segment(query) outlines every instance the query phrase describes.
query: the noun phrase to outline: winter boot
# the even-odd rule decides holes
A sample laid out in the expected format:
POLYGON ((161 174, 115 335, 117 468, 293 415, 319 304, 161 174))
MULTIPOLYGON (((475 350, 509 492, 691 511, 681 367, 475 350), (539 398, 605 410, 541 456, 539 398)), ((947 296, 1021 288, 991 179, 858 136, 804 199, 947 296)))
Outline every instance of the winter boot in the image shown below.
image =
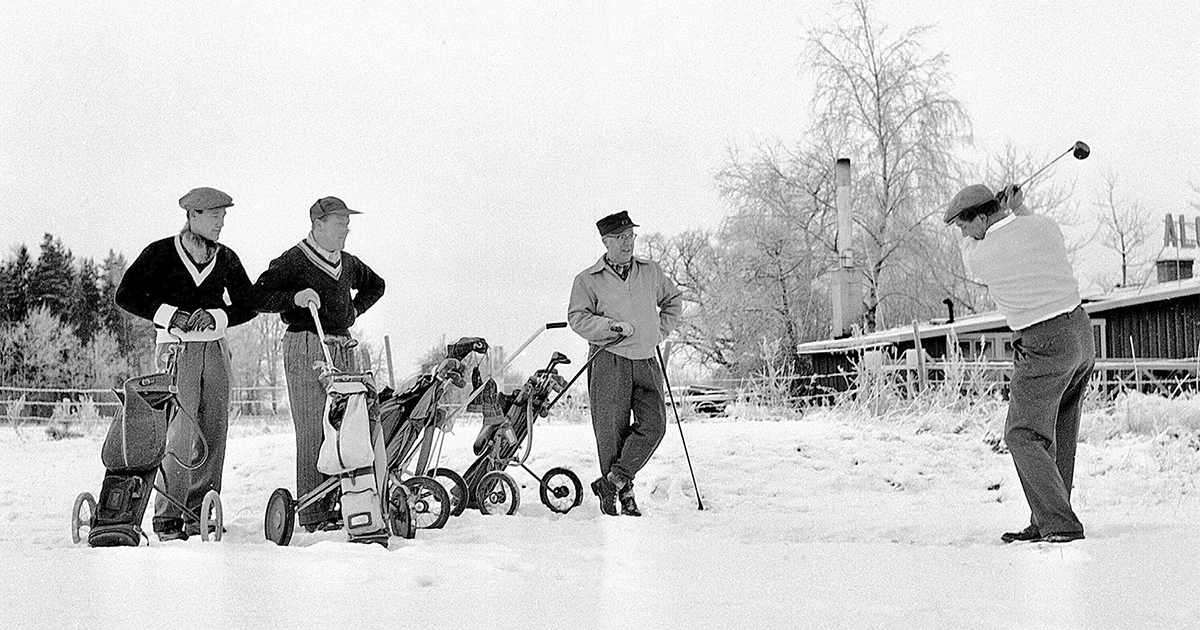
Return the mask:
POLYGON ((591 488, 599 500, 601 510, 604 514, 612 516, 618 516, 618 511, 616 500, 618 486, 611 481, 607 476, 602 476, 591 483, 591 488))
POLYGON ((632 483, 629 483, 618 492, 618 498, 620 505, 620 511, 622 515, 628 516, 639 517, 642 515, 636 503, 632 483))

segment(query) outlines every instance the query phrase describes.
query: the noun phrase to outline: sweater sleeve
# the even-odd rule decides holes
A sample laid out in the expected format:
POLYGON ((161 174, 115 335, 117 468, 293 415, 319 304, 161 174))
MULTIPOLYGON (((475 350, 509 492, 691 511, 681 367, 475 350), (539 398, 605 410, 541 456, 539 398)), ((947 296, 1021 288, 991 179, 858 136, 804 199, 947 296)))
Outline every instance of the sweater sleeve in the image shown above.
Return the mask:
POLYGON ((606 341, 615 337, 609 328, 615 321, 610 318, 596 313, 597 298, 595 293, 587 283, 585 278, 583 274, 575 277, 570 296, 567 318, 571 329, 586 340, 595 343, 606 341))
POLYGON ((355 258, 358 271, 353 288, 357 291, 353 299, 353 304, 356 314, 362 314, 378 301, 383 295, 385 291, 385 281, 369 267, 359 259, 355 258))
POLYGON ((231 304, 225 311, 228 318, 228 326, 236 326, 249 321, 255 317, 253 287, 239 258, 232 250, 226 247, 223 251, 229 257, 228 274, 226 278, 226 288, 231 304))
POLYGON ((294 288, 294 283, 288 271, 288 252, 285 253, 272 261, 264 272, 258 278, 251 289, 251 307, 256 311, 262 313, 279 313, 296 307, 294 297, 298 290, 294 288))
POLYGON ((175 305, 166 304, 160 290, 163 284, 156 271, 160 266, 154 263, 156 255, 153 244, 146 248, 126 270, 118 287, 114 300, 120 308, 138 317, 166 326, 177 309, 175 305))
POLYGON ((659 292, 657 305, 659 310, 660 330, 660 341, 670 335, 677 327, 682 310, 682 294, 675 284, 660 268, 658 272, 660 280, 659 292))

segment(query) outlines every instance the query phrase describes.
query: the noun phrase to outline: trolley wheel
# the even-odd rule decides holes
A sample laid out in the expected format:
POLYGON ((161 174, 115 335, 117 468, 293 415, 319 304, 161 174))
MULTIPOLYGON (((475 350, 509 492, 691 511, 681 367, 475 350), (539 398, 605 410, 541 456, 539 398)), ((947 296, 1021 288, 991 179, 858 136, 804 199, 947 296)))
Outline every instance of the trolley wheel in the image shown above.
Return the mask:
POLYGON ((435 468, 427 471, 427 476, 431 477, 440 482, 445 488, 448 494, 451 508, 450 515, 456 517, 461 515, 465 510, 469 502, 469 492, 468 487, 463 477, 455 471, 448 468, 435 468))
POLYGON ((88 492, 83 492, 76 497, 72 510, 71 530, 72 542, 76 544, 80 543, 83 538, 81 531, 82 527, 86 527, 90 530, 91 524, 96 512, 96 501, 93 495, 88 492))
POLYGON ((199 525, 201 540, 206 541, 220 541, 223 534, 223 511, 219 493, 215 490, 209 490, 205 495, 202 502, 199 525))
POLYGON ((285 488, 277 488, 270 497, 266 509, 264 521, 264 532, 266 539, 280 546, 288 545, 293 535, 295 524, 295 503, 289 490, 285 488))
POLYGON ((513 515, 520 506, 520 495, 518 485, 512 477, 503 471, 493 471, 487 473, 481 478, 476 491, 476 498, 481 512, 486 515, 493 514, 513 515))
POLYGON ((539 487, 541 502, 554 512, 565 514, 582 503, 582 484, 577 475, 570 470, 562 467, 557 467, 551 469, 545 474, 539 487))
POLYGON ((414 476, 402 482, 409 492, 409 505, 410 515, 415 527, 426 529, 440 529, 445 525, 450 516, 451 505, 447 490, 438 481, 426 476, 414 476))
POLYGON ((403 484, 397 484, 390 487, 389 492, 387 521, 392 534, 405 539, 411 539, 415 537, 416 528, 413 523, 409 507, 410 503, 409 492, 403 484))

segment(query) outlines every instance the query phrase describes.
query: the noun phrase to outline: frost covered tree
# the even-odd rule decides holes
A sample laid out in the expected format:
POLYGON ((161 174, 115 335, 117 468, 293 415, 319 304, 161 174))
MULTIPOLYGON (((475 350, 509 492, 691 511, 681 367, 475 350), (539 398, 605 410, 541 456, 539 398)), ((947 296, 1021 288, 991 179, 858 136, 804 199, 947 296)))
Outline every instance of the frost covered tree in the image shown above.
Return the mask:
MULTIPOLYGON (((1094 205, 1096 217, 1099 222, 1101 243, 1117 255, 1120 264, 1117 286, 1141 286, 1147 282, 1153 269, 1145 249, 1151 235, 1151 223, 1148 210, 1135 201, 1128 199, 1118 192, 1118 177, 1115 172, 1110 171, 1105 174, 1102 189, 1094 205)), ((1102 279, 1100 283, 1111 287, 1115 283, 1102 279)))

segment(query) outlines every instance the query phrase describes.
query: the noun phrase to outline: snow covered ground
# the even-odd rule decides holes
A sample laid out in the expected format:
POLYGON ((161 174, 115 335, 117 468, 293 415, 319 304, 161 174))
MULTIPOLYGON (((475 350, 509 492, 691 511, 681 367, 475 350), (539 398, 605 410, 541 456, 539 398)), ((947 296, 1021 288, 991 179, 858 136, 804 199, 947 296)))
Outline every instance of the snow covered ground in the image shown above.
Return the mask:
MULTIPOLYGON (((592 496, 568 515, 555 515, 539 503, 533 479, 519 469, 513 473, 524 484, 522 509, 511 518, 467 512, 440 530, 420 530, 415 540, 392 539, 390 549, 347 544, 343 533, 297 534, 290 547, 277 547, 262 537, 263 510, 274 487, 293 487, 293 438, 287 425, 235 426, 231 432, 223 496, 227 533, 223 542, 179 541, 134 549, 92 549, 70 543, 69 512, 79 491, 98 493, 103 470, 98 457, 102 434, 51 442, 38 428, 0 428, 0 626, 55 628, 195 627, 644 628, 1200 628, 1200 445, 1193 436, 1119 436, 1080 444, 1075 504, 1087 528, 1087 540, 1061 545, 1000 543, 998 535, 1026 524, 1029 515, 1009 457, 992 451, 981 427, 956 432, 933 430, 921 422, 864 421, 825 412, 785 421, 759 412, 729 419, 685 422, 684 429, 706 509, 699 511, 675 425, 637 483, 643 519, 602 517, 592 496)), ((538 426, 530 467, 569 466, 587 483, 595 476, 594 446, 589 425, 552 422, 538 426)), ((462 471, 477 426, 465 424, 448 438, 444 462, 462 471)))

